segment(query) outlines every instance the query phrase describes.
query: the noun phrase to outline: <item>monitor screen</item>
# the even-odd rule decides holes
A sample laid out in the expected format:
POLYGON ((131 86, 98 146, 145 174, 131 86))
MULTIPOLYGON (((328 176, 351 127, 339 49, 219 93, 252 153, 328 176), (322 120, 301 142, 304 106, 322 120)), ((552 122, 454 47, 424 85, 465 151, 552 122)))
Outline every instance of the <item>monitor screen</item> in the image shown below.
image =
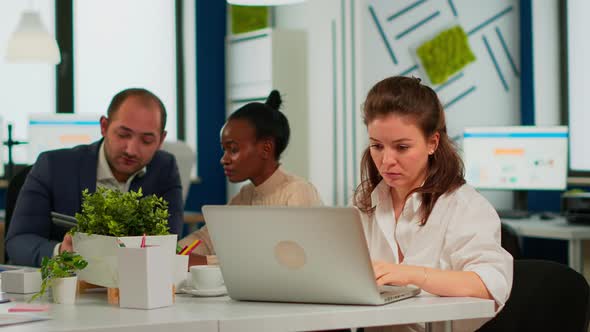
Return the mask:
POLYGON ((30 164, 34 163, 41 152, 57 149, 73 147, 82 144, 89 144, 101 138, 100 127, 99 123, 100 115, 84 114, 65 114, 31 114, 29 117, 29 126, 28 130, 29 136, 28 144, 29 158, 30 164))
POLYGON ((465 166, 466 182, 479 189, 534 190, 562 190, 566 188, 567 174, 568 142, 568 130, 566 126, 543 127, 533 126, 515 126, 511 127, 489 127, 465 128, 463 138, 463 159, 465 166))

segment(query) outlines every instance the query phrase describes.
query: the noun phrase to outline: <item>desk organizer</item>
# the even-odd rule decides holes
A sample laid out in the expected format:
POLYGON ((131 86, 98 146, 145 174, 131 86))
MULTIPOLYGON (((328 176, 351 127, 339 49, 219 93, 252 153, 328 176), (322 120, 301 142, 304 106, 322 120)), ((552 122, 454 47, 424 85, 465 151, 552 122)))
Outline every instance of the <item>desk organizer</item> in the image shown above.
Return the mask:
MULTIPOLYGON (((83 270, 78 273, 78 279, 93 285, 109 288, 118 288, 118 275, 117 252, 119 246, 117 242, 117 237, 100 235, 90 235, 83 233, 76 233, 73 237, 73 243, 74 251, 78 253, 88 261, 88 266, 83 270)), ((149 245, 157 245, 163 248, 169 254, 168 261, 171 261, 176 251, 177 239, 177 235, 164 235, 160 236, 146 236, 146 243, 149 245)), ((127 247, 139 247, 141 242, 141 236, 132 236, 128 237, 118 237, 127 247)), ((174 266, 170 266, 170 271, 174 271, 174 266)))
POLYGON ((11 270, 2 272, 1 275, 2 280, 1 285, 2 291, 8 293, 28 294, 39 292, 41 287, 41 272, 37 269, 20 269, 18 270, 11 270))
POLYGON ((118 248, 118 257, 119 303, 122 308, 150 309, 168 306, 172 305, 173 301, 174 290, 173 275, 171 265, 175 265, 167 249, 159 246, 149 246, 144 248, 118 248))
POLYGON ((175 287, 175 292, 177 293, 181 292, 181 289, 184 288, 187 279, 188 273, 188 263, 189 255, 175 255, 174 260, 174 273, 173 280, 175 287))

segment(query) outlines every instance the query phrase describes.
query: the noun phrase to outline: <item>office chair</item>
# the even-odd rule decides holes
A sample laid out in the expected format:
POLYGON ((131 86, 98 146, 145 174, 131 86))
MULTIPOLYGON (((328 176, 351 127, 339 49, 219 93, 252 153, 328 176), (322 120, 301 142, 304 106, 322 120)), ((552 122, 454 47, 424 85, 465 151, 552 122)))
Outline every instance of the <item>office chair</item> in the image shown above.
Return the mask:
POLYGON ((164 142, 161 149, 170 153, 173 154, 176 159, 180 174, 183 193, 183 202, 186 202, 190 186, 191 171, 193 167, 196 163, 196 154, 189 145, 184 142, 180 141, 174 142, 164 142))
MULTIPOLYGON (((7 234, 11 219, 21 187, 22 187, 28 174, 32 168, 32 164, 22 169, 10 179, 6 192, 5 213, 4 238, 5 240, 7 234)), ((4 258, 6 263, 8 261, 8 257, 5 250, 4 258)))
POLYGON ((502 223, 501 226, 501 246, 512 255, 514 259, 518 259, 522 258, 522 254, 521 249, 519 237, 516 231, 510 226, 506 224, 502 223))
POLYGON ((556 331, 587 332, 590 309, 590 299, 589 286, 583 275, 565 265, 549 261, 537 260, 514 260, 514 274, 512 292, 502 311, 477 331, 482 332, 501 331, 505 332, 518 331, 556 331))

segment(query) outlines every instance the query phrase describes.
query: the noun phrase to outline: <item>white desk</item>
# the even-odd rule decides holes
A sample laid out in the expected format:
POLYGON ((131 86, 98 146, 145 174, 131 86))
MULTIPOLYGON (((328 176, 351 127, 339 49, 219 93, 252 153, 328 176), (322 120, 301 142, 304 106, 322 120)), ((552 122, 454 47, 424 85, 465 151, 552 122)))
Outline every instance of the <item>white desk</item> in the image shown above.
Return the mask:
POLYGON ((494 301, 469 298, 444 298, 428 296, 420 296, 383 306, 316 305, 311 304, 261 303, 232 301, 226 304, 223 316, 219 322, 219 331, 224 332, 251 331, 300 331, 333 329, 404 324, 423 322, 445 321, 474 318, 490 317, 494 315, 494 301))
POLYGON ((510 226, 521 236, 551 239, 560 239, 568 241, 568 265, 578 272, 583 273, 583 255, 582 240, 586 240, 590 239, 590 226, 580 225, 574 225, 568 224, 564 217, 560 217, 549 220, 541 220, 538 216, 534 216, 526 219, 508 220, 505 219, 501 221, 510 226))
MULTIPOLYGON (((177 298, 176 305, 163 308, 150 310, 122 309, 117 306, 108 304, 106 291, 101 293, 85 294, 79 297, 75 305, 65 305, 51 304, 50 311, 40 315, 49 315, 52 319, 43 321, 2 328, 2 331, 13 332, 69 331, 101 332, 105 331, 150 332, 162 331, 173 332, 195 331, 218 332, 218 320, 215 316, 217 313, 215 308, 209 305, 210 301, 191 301, 187 298, 177 298)), ((14 303, 0 304, 0 312, 5 314, 14 303)), ((16 295, 17 302, 22 302, 23 297, 16 295)))
MULTIPOLYGON (((402 324, 430 321, 441 321, 488 317, 494 316, 494 301, 469 298, 443 298, 428 296, 422 296, 382 306, 323 305, 250 302, 233 301, 227 297, 211 298, 198 298, 185 295, 177 296, 177 303, 171 307, 149 310, 121 309, 106 303, 106 293, 84 294, 75 305, 52 305, 50 312, 51 320, 4 328, 3 331, 17 332, 58 331, 76 331, 97 332, 111 330, 130 332, 145 332, 166 331, 170 332, 219 331, 272 331, 321 330, 354 327, 402 324)), ((0 312, 5 313, 13 304, 0 304, 0 312)))

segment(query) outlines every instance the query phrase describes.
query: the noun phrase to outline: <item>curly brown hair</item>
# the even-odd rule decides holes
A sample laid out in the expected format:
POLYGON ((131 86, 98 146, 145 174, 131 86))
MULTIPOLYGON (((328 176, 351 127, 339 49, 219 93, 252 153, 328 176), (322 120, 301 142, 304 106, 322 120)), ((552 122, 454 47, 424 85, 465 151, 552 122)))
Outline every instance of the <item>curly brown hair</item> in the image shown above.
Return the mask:
MULTIPOLYGON (((405 199, 414 193, 419 193, 422 201, 420 208, 421 219, 419 224, 424 225, 427 221, 438 198, 443 194, 453 192, 465 183, 463 163, 454 144, 448 137, 443 108, 435 92, 430 88, 420 83, 420 79, 400 76, 395 76, 384 79, 371 88, 367 95, 363 108, 363 118, 366 126, 375 119, 393 114, 400 116, 413 118, 416 124, 426 139, 438 132, 440 136, 438 145, 433 154, 429 156, 426 179, 423 185, 410 191, 405 199)), ((370 154, 369 146, 363 153, 361 164, 361 181, 354 194, 354 203, 361 211, 370 215, 374 213, 374 208, 371 199, 371 194, 377 185, 383 180, 370 154)))

